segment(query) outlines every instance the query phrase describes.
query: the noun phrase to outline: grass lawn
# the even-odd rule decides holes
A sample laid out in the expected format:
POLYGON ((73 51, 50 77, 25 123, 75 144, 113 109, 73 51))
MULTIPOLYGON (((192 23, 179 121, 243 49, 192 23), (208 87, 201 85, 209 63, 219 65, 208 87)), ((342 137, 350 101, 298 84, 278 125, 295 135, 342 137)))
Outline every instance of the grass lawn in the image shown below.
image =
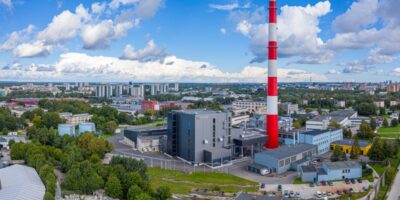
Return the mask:
POLYGON ((293 184, 307 184, 310 182, 302 182, 301 177, 297 177, 293 182, 293 184))
MULTIPOLYGON (((365 196, 370 192, 371 188, 370 188, 366 191, 354 193, 351 193, 350 200, 356 200, 361 198, 365 196)), ((349 195, 343 195, 339 198, 342 200, 347 200, 349 199, 348 196, 349 195)))
POLYGON ((396 127, 381 127, 378 129, 378 133, 396 133, 396 132, 400 134, 400 125, 396 127))
POLYGON ((379 164, 371 164, 371 168, 372 166, 378 174, 381 175, 383 174, 381 173, 383 173, 385 169, 385 165, 379 164))
POLYGON ((195 188, 202 189, 208 189, 212 190, 218 187, 221 191, 230 192, 247 191, 251 192, 254 191, 258 191, 258 183, 235 176, 228 174, 222 173, 196 172, 190 174, 182 171, 172 170, 166 170, 158 168, 148 168, 148 174, 151 180, 152 187, 156 188, 160 186, 166 186, 170 187, 172 192, 176 194, 188 194, 191 190, 195 188))
POLYGON ((378 134, 379 137, 384 138, 400 138, 400 133, 396 134, 397 133, 382 133, 378 134))

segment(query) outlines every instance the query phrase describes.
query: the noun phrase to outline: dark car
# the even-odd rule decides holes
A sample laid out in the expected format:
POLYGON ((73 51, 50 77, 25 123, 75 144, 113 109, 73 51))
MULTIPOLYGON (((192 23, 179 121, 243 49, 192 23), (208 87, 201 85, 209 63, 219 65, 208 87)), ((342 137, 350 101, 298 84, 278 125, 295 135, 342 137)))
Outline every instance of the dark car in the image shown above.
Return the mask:
POLYGON ((350 184, 350 180, 347 178, 346 177, 345 182, 346 184, 350 184))
POLYGON ((329 181, 328 184, 329 186, 333 186, 333 182, 329 181))
POLYGON ((310 182, 309 186, 312 187, 314 187, 314 183, 312 182, 310 182))
POLYGON ((260 187, 262 188, 265 188, 265 184, 263 183, 262 182, 260 187))
POLYGON ((357 179, 358 184, 359 183, 362 183, 362 180, 361 179, 357 179))
POLYGON ((321 181, 321 184, 324 186, 328 185, 327 184, 327 182, 325 181, 321 181))
POLYGON ((282 191, 282 185, 278 185, 278 190, 279 192, 282 191))
POLYGON ((351 179, 351 183, 354 184, 356 183, 356 180, 355 179, 351 179))

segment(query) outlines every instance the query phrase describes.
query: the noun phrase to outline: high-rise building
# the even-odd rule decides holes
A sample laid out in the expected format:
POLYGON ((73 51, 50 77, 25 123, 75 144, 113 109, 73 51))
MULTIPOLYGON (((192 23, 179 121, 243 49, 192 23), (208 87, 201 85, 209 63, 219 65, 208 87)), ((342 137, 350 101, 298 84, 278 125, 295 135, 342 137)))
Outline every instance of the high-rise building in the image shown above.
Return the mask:
POLYGON ((400 90, 400 84, 395 84, 391 83, 393 84, 388 84, 387 88, 387 92, 399 92, 400 90))
POLYGON ((142 85, 136 85, 130 86, 129 91, 130 96, 137 97, 144 97, 144 85, 140 84, 142 85))

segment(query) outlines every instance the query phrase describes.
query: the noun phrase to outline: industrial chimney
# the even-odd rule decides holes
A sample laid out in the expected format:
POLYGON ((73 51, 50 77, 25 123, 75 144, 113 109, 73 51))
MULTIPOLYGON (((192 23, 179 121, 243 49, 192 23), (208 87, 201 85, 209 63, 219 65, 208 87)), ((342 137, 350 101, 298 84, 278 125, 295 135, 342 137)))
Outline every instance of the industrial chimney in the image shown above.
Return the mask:
POLYGON ((268 70, 267 107, 266 126, 267 124, 266 134, 270 137, 265 146, 268 148, 277 148, 279 144, 278 141, 278 95, 277 72, 277 32, 276 34, 277 28, 277 7, 276 0, 269 0, 269 31, 268 54, 268 70))

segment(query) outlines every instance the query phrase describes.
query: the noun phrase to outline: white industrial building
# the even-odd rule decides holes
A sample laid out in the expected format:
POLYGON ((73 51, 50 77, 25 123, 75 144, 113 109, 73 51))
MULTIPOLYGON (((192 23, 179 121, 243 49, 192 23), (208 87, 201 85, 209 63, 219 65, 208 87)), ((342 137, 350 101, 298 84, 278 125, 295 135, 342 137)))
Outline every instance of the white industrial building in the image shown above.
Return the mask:
POLYGON ((8 167, 0 169, 0 181, 1 185, 0 192, 0 200, 43 200, 45 193, 45 187, 35 169, 33 168, 21 165, 13 165, 8 167))

